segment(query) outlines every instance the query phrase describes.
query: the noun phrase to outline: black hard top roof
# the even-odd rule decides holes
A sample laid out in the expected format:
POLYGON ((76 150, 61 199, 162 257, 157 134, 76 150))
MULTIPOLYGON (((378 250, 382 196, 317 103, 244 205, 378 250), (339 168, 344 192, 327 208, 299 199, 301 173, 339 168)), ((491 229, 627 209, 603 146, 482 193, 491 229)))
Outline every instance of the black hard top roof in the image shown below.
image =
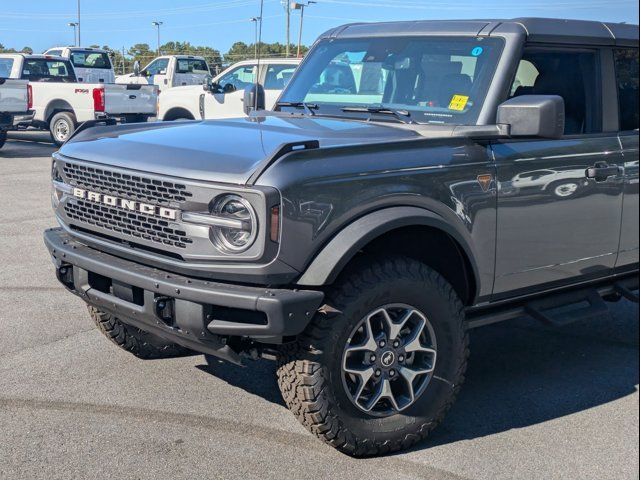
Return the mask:
POLYGON ((583 44, 596 45, 613 45, 638 46, 638 25, 590 21, 543 18, 515 18, 517 19, 467 20, 430 20, 347 24, 328 31, 319 38, 347 38, 416 35, 462 35, 489 36, 510 33, 519 33, 525 35, 530 42, 583 44))

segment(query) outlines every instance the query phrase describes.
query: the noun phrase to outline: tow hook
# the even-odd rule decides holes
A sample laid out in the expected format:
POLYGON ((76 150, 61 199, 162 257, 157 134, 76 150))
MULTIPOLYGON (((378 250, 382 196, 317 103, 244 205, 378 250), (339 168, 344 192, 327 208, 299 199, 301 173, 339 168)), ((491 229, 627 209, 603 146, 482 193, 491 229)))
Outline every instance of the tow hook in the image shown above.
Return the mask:
POLYGON ((175 320, 174 316, 175 310, 174 299, 170 297, 164 296, 159 296, 154 298, 154 307, 155 315, 161 320, 168 326, 173 327, 175 326, 175 320))
POLYGON ((64 286, 70 290, 74 290, 73 266, 69 264, 61 264, 56 270, 56 274, 57 278, 64 286))

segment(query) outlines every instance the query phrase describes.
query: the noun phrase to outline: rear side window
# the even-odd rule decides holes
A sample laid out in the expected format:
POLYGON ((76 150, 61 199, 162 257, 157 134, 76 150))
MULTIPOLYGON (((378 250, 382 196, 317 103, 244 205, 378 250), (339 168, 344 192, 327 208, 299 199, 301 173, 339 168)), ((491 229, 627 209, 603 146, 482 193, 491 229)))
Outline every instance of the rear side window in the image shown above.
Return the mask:
POLYGON ((177 69, 176 73, 181 74, 186 74, 190 73, 199 74, 209 74, 209 70, 205 61, 201 59, 179 59, 177 62, 177 69))
POLYGON ((639 88, 639 49, 630 48, 628 49, 618 49, 614 50, 614 54, 616 73, 616 79, 618 90, 619 115, 620 129, 622 131, 635 130, 639 128, 639 115, 638 110, 639 88))
POLYGON ((73 51, 71 54, 71 61, 75 67, 83 68, 104 69, 110 69, 111 65, 110 60, 107 54, 103 52, 79 51, 73 51))
POLYGON ((587 134, 601 132, 602 128, 601 116, 601 98, 597 72, 598 57, 596 52, 585 51, 556 50, 551 48, 539 49, 532 48, 526 50, 520 63, 511 90, 511 97, 526 95, 557 95, 563 98, 565 105, 565 135, 587 134))
POLYGON ((268 66, 264 84, 264 88, 268 90, 282 90, 287 85, 293 74, 296 68, 296 65, 284 64, 281 65, 273 64, 268 66))
POLYGON ((75 82, 75 75, 69 61, 64 61, 45 59, 25 59, 22 72, 22 78, 27 80, 36 81, 59 82, 75 82))
POLYGON ((0 58, 0 78, 9 78, 11 73, 14 61, 13 59, 9 58, 0 58))

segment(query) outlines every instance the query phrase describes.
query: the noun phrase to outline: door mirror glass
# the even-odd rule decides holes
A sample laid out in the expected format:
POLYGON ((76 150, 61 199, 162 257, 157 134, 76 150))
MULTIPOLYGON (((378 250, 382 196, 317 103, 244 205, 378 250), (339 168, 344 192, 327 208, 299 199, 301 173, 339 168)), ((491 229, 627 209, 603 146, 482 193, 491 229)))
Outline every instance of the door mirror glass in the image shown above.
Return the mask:
POLYGON ((208 79, 203 84, 203 90, 212 93, 220 93, 221 89, 220 85, 216 82, 212 81, 211 77, 208 79))
POLYGON ((497 123, 509 125, 511 137, 536 137, 556 139, 561 137, 564 133, 565 117, 564 99, 556 95, 522 95, 511 99, 499 105, 497 115, 497 123))
POLYGON ((244 91, 243 104, 243 108, 246 115, 249 115, 252 111, 265 109, 265 92, 263 86, 259 84, 255 85, 255 84, 246 87, 244 91))

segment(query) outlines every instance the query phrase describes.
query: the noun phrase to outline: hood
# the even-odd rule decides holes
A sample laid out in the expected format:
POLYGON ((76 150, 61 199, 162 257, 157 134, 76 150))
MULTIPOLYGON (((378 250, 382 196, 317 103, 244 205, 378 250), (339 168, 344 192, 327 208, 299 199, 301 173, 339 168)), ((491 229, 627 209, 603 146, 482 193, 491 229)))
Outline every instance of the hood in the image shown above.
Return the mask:
POLYGON ((66 157, 130 169, 189 179, 239 184, 245 184, 255 170, 285 143, 318 140, 321 147, 419 138, 419 134, 410 130, 370 123, 323 118, 267 116, 261 117, 203 121, 133 124, 114 127, 95 127, 81 132, 61 148, 60 153, 66 157))

